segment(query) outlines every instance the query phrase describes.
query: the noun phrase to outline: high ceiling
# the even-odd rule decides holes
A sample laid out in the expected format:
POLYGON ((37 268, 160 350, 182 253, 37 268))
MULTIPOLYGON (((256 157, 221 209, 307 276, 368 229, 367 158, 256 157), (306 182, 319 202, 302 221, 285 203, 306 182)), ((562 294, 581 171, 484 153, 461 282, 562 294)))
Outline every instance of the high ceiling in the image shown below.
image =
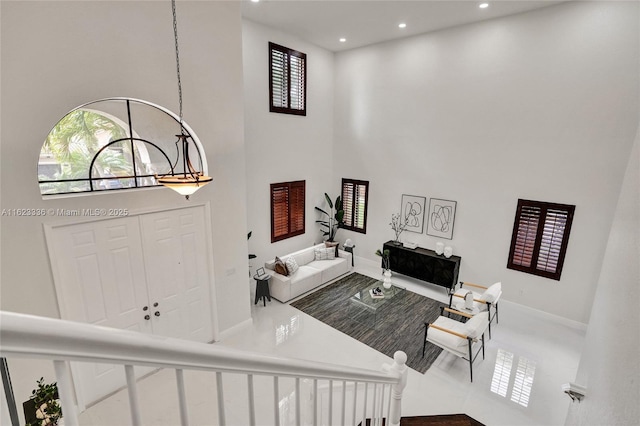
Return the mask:
POLYGON ((243 0, 242 12, 244 18, 290 33, 319 46, 336 52, 403 37, 518 13, 557 4, 563 2, 557 0, 535 1, 522 0, 498 1, 486 1, 490 5, 484 9, 478 8, 482 1, 443 0, 439 1, 417 0, 409 1, 397 0, 261 0, 256 3, 248 0, 243 0), (406 28, 401 29, 397 26, 401 23, 406 23, 406 28), (339 38, 346 38, 346 42, 340 42, 339 38))

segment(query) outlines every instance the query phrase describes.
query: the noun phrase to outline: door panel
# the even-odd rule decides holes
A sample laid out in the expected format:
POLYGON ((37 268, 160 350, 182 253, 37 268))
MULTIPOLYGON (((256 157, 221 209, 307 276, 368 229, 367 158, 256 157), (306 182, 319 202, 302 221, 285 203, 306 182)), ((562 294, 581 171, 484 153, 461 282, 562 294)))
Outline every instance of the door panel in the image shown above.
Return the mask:
MULTIPOLYGON (((57 273, 56 284, 60 298, 61 311, 63 319, 122 329, 151 333, 151 322, 145 320, 142 307, 148 305, 148 299, 140 239, 140 232, 137 218, 119 218, 109 220, 58 227, 52 231, 50 245, 54 251, 49 255, 57 273)), ((85 363, 72 363, 74 374, 82 403, 89 404, 120 388, 124 383, 123 366, 85 363)), ((137 368, 136 372, 139 376, 150 372, 150 368, 137 368)))
POLYGON ((174 337, 203 342, 210 342, 213 338, 213 331, 211 315, 207 245, 205 240, 206 230, 203 207, 194 207, 150 214, 141 217, 145 265, 149 286, 150 303, 159 303, 154 312, 159 312, 160 316, 152 318, 154 333, 174 337))

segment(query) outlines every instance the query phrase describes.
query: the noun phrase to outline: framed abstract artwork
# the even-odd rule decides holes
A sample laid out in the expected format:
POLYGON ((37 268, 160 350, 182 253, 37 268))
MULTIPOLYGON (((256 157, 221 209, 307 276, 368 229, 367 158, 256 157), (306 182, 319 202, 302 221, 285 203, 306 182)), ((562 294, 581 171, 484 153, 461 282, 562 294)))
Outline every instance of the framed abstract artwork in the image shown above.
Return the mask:
POLYGON ((433 236, 449 239, 452 239, 457 201, 454 201, 431 198, 430 200, 427 221, 427 234, 433 236))
POLYGON ((424 220, 426 201, 426 197, 424 197, 402 194, 401 217, 404 222, 406 219, 406 230, 411 232, 422 233, 424 228, 424 220))

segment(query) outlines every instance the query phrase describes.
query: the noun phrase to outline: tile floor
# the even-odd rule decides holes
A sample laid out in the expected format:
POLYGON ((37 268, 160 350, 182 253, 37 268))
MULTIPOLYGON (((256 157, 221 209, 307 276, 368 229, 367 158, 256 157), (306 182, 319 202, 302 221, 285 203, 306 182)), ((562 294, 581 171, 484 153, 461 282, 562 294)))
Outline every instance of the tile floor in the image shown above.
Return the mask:
MULTIPOLYGON (((468 363, 444 351, 424 375, 410 369, 403 400, 403 414, 409 416, 420 415, 465 413, 487 425, 563 425, 570 402, 560 389, 561 384, 574 380, 584 339, 584 332, 558 323, 551 319, 522 312, 516 305, 505 302, 500 305, 500 323, 493 330, 493 339, 486 341, 486 359, 478 358, 474 364, 474 382, 470 384, 468 363)), ((253 325, 245 327, 216 344, 283 356, 378 370, 392 359, 380 353, 286 304, 282 304, 274 300, 265 307, 261 304, 252 305, 253 325)), ((144 379, 138 384, 144 424, 171 425, 179 423, 175 393, 175 377, 173 371, 163 370, 144 379)), ((185 376, 191 425, 217 424, 214 374, 188 371, 185 376)), ((129 424, 126 393, 121 391, 88 409, 79 417, 82 425, 114 425, 129 424)), ((224 374, 227 424, 241 426, 248 424, 246 378, 236 375, 224 374)), ((261 389, 269 396, 273 387, 271 379, 255 377, 257 424, 274 424, 272 396, 261 398, 261 389)), ((293 424, 293 382, 282 379, 279 397, 281 425, 293 424)), ((413 291, 438 300, 448 301, 444 289, 422 284, 417 281, 395 275, 393 281, 413 291)), ((381 271, 375 267, 356 267, 357 272, 376 277, 381 271)), ((303 382, 303 392, 310 385, 303 382)))

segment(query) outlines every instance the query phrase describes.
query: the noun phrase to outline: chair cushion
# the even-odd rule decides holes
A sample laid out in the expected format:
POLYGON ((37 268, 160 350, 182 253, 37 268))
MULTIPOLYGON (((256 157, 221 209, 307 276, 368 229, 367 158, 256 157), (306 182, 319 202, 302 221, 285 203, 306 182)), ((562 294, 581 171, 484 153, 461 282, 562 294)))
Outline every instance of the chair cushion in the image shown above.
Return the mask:
POLYGON ((479 338, 484 332, 488 325, 488 312, 485 311, 475 315, 467 321, 464 325, 464 334, 470 337, 475 338, 479 338))
POLYGON ((285 265, 289 275, 291 275, 295 273, 299 268, 299 267, 294 256, 291 256, 286 260, 285 265))
POLYGON ((497 282, 489 287, 478 299, 483 300, 489 303, 495 303, 501 295, 501 282, 497 282))
POLYGON ((336 258, 338 256, 339 242, 333 242, 325 241, 324 243, 327 248, 329 248, 333 247, 335 250, 335 254, 336 258))
MULTIPOLYGON (((468 346, 468 340, 435 328, 430 328, 427 332, 427 341, 449 350, 455 353, 459 356, 465 356, 468 346)), ((466 334, 465 324, 447 317, 441 316, 432 324, 464 335, 466 334)))

